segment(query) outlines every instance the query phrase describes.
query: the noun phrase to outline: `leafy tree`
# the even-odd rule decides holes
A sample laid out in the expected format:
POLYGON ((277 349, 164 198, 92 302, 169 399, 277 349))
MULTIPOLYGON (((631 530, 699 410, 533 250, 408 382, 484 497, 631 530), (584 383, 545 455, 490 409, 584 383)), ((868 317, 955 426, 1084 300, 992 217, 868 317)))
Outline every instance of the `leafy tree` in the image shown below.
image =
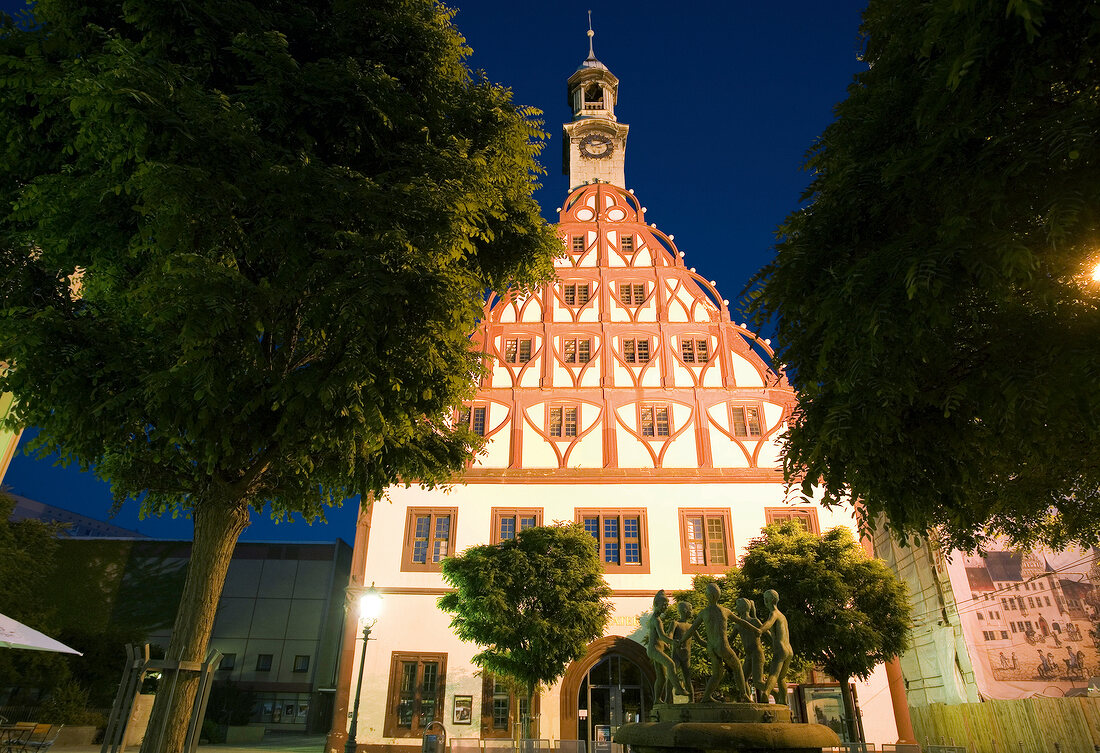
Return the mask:
MULTIPOLYGON (((58 617, 53 607, 43 596, 43 587, 55 566, 54 559, 58 545, 56 536, 60 527, 33 519, 10 520, 16 502, 9 496, 0 492, 0 613, 17 620, 52 637, 58 637, 58 617)), ((36 701, 36 695, 68 680, 69 674, 65 659, 59 654, 38 651, 0 650, 0 688, 10 688, 7 702, 36 701)))
POLYGON ((592 538, 579 523, 557 523, 523 530, 515 538, 492 545, 475 546, 442 562, 443 579, 455 589, 438 600, 440 608, 453 614, 451 626, 459 638, 483 647, 471 660, 483 670, 510 680, 525 690, 529 709, 533 708, 534 691, 541 685, 550 685, 561 677, 569 663, 583 656, 589 643, 602 635, 610 615, 610 594, 592 538))
MULTIPOLYGON (((464 61, 469 52, 446 10, 431 0, 201 0, 197 3, 37 0, 20 26, 0 18, 0 359, 0 388, 17 398, 11 425, 41 427, 33 449, 91 469, 111 482, 116 501, 138 497, 145 514, 191 516, 195 544, 168 654, 186 661, 202 660, 233 546, 255 510, 312 521, 349 496, 377 494, 396 481, 445 482, 464 465, 479 439, 446 419, 471 394, 482 366, 467 339, 482 311, 484 290, 505 290, 548 279, 560 243, 532 200, 540 124, 501 87, 471 75, 464 61)), ((179 751, 196 680, 188 679, 180 692, 158 696, 151 729, 168 719, 164 751, 179 751)))
MULTIPOLYGON (((751 540, 739 569, 730 572, 729 579, 739 594, 750 598, 773 588, 779 595, 778 607, 789 620, 791 646, 799 658, 819 666, 842 684, 851 740, 858 740, 854 724, 854 705, 848 685, 850 678, 867 679, 876 666, 902 653, 908 646, 911 611, 906 587, 883 562, 868 557, 847 528, 836 527, 817 537, 793 521, 766 526, 761 537, 751 540)), ((758 605, 758 615, 762 621, 767 618, 758 605)))
POLYGON ((759 273, 751 309, 759 323, 777 315, 778 361, 787 365, 800 402, 783 450, 786 477, 808 487, 819 482, 827 502, 859 498, 872 519, 884 511, 896 532, 917 534, 942 525, 948 546, 969 548, 1003 533, 1020 543, 1091 544, 1100 540, 1100 393, 1094 388, 1100 368, 1100 282, 1091 280, 1100 229, 1100 139, 1097 134, 1100 39, 1100 10, 1093 4, 935 0, 917 3, 871 0, 862 20, 868 70, 858 75, 806 162, 813 175, 804 206, 781 227, 776 259, 759 273))

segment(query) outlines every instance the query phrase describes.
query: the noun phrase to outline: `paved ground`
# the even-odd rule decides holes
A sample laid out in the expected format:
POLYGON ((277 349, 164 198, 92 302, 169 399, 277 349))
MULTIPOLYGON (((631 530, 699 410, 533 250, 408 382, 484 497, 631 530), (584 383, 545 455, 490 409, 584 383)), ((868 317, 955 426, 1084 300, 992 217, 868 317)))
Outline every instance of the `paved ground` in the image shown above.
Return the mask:
MULTIPOLYGON (((263 742, 244 745, 198 745, 198 752, 203 753, 322 753, 326 736, 314 736, 275 734, 268 734, 263 742)), ((56 753, 100 753, 101 747, 95 746, 56 747, 52 750, 56 753)), ((137 748, 129 748, 126 753, 137 753, 137 748)))

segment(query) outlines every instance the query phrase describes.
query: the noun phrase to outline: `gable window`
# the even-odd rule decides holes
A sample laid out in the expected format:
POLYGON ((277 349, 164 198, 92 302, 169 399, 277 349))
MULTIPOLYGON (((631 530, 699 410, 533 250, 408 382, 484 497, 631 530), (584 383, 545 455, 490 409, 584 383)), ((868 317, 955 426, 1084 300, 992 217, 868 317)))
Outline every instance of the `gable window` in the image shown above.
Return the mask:
POLYGON ((568 364, 581 363, 588 363, 591 357, 591 339, 562 339, 562 352, 564 362, 568 364))
POLYGON ((667 437, 671 435, 669 417, 670 413, 668 405, 641 405, 640 410, 640 432, 643 437, 667 437))
POLYGON ((459 422, 475 433, 481 436, 485 436, 486 428, 487 406, 466 406, 461 409, 459 417, 459 422))
POLYGON ((821 534, 816 509, 812 507, 791 507, 769 508, 765 507, 764 511, 766 524, 780 523, 788 520, 798 523, 807 531, 814 534, 821 534))
POLYGON ((736 437, 761 437, 762 433, 759 407, 747 406, 731 406, 733 432, 736 437))
POLYGON ((630 364, 639 363, 647 363, 650 359, 650 343, 648 339, 636 338, 622 339, 622 348, 623 358, 625 362, 630 364))
POLYGON ((645 511, 641 510, 579 510, 575 511, 578 520, 595 541, 600 558, 607 572, 649 572, 645 511))
POLYGON ((681 356, 684 363, 707 363, 709 359, 708 339, 685 337, 680 340, 681 348, 681 356))
POLYGON ((578 413, 578 407, 557 405, 549 408, 548 432, 551 437, 577 437, 578 413))
POLYGON ((620 236, 620 251, 623 253, 634 253, 634 236, 620 236))
POLYGON ((456 515, 456 508, 409 508, 406 527, 401 570, 406 571, 439 571, 441 561, 450 554, 456 515))
POLYGON ((646 285, 643 283, 622 283, 618 286, 620 301, 626 305, 639 305, 643 303, 646 297, 646 285))
POLYGON ((729 509, 679 509, 681 541, 681 556, 684 573, 723 573, 730 565, 730 554, 732 550, 731 529, 731 518, 729 509))
POLYGON ((505 340, 505 363, 526 363, 531 360, 532 350, 532 340, 529 338, 513 338, 505 340))
POLYGON ((570 306, 580 306, 585 304, 589 301, 590 291, 589 283, 570 283, 562 285, 563 298, 566 304, 570 306))
POLYGON ((421 737, 432 722, 441 720, 445 679, 446 654, 411 654, 394 652, 392 656, 384 732, 386 737, 421 737))
POLYGON ((585 249, 585 241, 583 235, 574 235, 571 239, 571 247, 573 252, 583 252, 585 249))
POLYGON ((517 533, 542 524, 542 508, 492 508, 492 522, 491 543, 495 544, 505 540, 515 539, 517 533))

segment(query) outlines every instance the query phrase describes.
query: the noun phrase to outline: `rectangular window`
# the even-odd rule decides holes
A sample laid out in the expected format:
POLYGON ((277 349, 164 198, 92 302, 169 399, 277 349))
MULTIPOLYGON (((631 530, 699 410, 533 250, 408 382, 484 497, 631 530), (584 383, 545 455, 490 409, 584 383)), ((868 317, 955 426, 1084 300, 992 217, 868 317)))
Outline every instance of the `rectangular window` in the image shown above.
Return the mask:
POLYGON ((231 670, 235 669, 236 653, 228 653, 223 655, 222 660, 218 668, 220 670, 231 670))
POLYGON ((643 405, 640 409, 640 432, 643 437, 670 437, 670 429, 669 410, 668 406, 643 405))
POLYGON ((709 360, 708 349, 708 341, 705 339, 695 339, 687 337, 681 340, 681 356, 684 363, 705 363, 709 360))
POLYGON ((394 652, 392 656, 384 735, 388 737, 420 737, 428 731, 428 726, 434 721, 442 721, 443 696, 445 687, 446 654, 407 654, 394 652))
POLYGON ((477 406, 471 407, 467 406, 460 410, 459 423, 466 426, 479 436, 484 436, 486 431, 486 422, 487 410, 486 406, 477 406))
POLYGON ((566 304, 570 306, 578 306, 586 304, 589 300, 590 289, 588 283, 571 283, 563 285, 563 298, 566 304))
POLYGON ((1007 640, 1009 637, 1008 632, 1004 630, 1000 631, 1001 635, 1002 640, 1007 640))
POLYGON ((634 253, 634 236, 620 236, 620 251, 623 253, 634 253))
POLYGON ((455 508, 408 508, 402 565, 402 571, 439 571, 441 561, 450 554, 456 516, 457 512, 455 508))
POLYGON ((296 655, 294 659, 293 670, 296 673, 307 672, 309 668, 310 656, 306 655, 296 655))
POLYGON ((583 235, 573 235, 571 241, 571 247, 573 252, 583 252, 585 249, 585 241, 583 235))
MULTIPOLYGON (((483 673, 482 689, 483 693, 481 738, 508 738, 527 711, 527 701, 522 692, 511 690, 507 684, 499 681, 489 673, 483 673)), ((537 716, 540 705, 539 694, 535 694, 535 713, 537 716)), ((532 723, 537 724, 537 719, 533 719, 532 723)))
POLYGON ((680 509, 679 514, 681 541, 681 557, 684 573, 724 573, 730 566, 730 554, 732 550, 731 529, 731 518, 729 509, 680 509))
POLYGON ((550 436, 560 438, 577 436, 578 407, 574 406, 550 406, 549 411, 548 432, 550 436))
POLYGON ((531 360, 532 350, 532 341, 529 337, 525 339, 514 338, 505 340, 505 363, 526 363, 531 360))
POLYGON ((562 352, 564 362, 568 364, 579 363, 588 363, 591 357, 591 339, 564 339, 562 342, 562 352))
POLYGON ((650 359, 650 344, 648 339, 624 339, 622 342, 622 350, 624 361, 629 364, 640 363, 647 363, 650 359))
POLYGON ((984 618, 983 613, 979 611, 979 612, 975 613, 977 614, 977 619, 979 620, 983 620, 984 618))
POLYGON ((501 541, 515 538, 516 533, 542 524, 542 508, 492 508, 492 521, 491 543, 495 544, 501 541))
POLYGON ((620 301, 626 305, 639 305, 643 303, 646 297, 646 287, 644 283, 621 283, 619 287, 620 301))
POLYGON ((257 656, 256 671, 260 672, 263 671, 270 671, 272 667, 273 655, 271 654, 260 654, 257 656))
POLYGON ((731 406, 733 432, 736 437, 758 437, 762 436, 760 417, 760 411, 759 407, 739 406, 731 406))
POLYGON ((800 524, 808 531, 816 535, 820 534, 817 511, 814 507, 789 507, 769 508, 764 508, 766 525, 788 521, 793 521, 800 524))
POLYGON ((577 520, 582 523, 585 529, 595 540, 597 550, 607 572, 649 572, 644 510, 603 511, 599 510, 577 510, 577 520))

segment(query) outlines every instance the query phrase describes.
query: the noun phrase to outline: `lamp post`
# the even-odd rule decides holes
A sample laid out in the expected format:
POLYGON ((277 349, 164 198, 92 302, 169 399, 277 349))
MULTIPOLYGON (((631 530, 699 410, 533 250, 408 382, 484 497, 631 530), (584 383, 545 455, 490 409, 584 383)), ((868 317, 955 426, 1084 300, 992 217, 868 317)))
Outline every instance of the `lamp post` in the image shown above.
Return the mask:
POLYGON ((359 618, 363 623, 363 645, 360 660, 358 677, 350 726, 345 747, 345 753, 355 753, 357 745, 357 726, 366 650, 372 628, 376 623, 381 610, 381 598, 373 583, 359 598, 359 618))

